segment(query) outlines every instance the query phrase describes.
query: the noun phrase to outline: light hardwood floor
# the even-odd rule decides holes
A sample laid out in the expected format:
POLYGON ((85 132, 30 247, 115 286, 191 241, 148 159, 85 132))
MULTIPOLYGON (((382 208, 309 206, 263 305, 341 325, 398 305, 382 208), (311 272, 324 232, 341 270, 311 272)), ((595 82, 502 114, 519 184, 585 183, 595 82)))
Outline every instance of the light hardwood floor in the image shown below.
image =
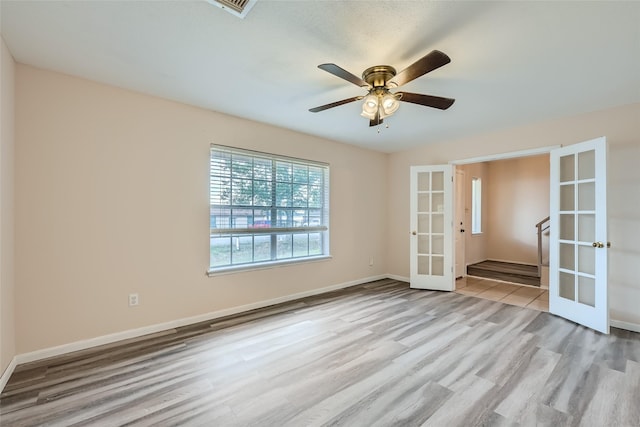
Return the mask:
POLYGON ((383 280, 213 321, 18 367, 0 397, 0 424, 4 426, 50 425, 55 426, 317 426, 321 425, 370 426, 629 426, 640 426, 640 334, 614 329, 608 337, 544 312, 454 293, 411 290, 406 282, 383 280))

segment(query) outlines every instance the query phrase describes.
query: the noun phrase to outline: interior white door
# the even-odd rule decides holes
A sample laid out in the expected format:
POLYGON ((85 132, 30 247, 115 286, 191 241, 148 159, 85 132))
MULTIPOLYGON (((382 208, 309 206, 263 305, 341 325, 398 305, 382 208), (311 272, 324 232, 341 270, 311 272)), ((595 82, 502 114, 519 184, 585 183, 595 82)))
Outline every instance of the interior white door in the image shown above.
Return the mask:
POLYGON ((550 152, 550 250, 549 308, 550 312, 606 334, 609 334, 609 322, 607 284, 607 246, 606 177, 607 146, 605 136, 596 139, 554 150, 550 152))
POLYGON ((455 203, 454 207, 455 213, 454 225, 455 247, 455 278, 464 277, 466 273, 465 250, 466 252, 465 207, 465 187, 466 183, 465 178, 465 171, 456 168, 455 175, 455 203))
POLYGON ((412 288, 450 291, 454 290, 452 221, 453 211, 452 192, 453 188, 452 165, 436 165, 434 166, 412 166, 410 172, 410 210, 411 214, 410 223, 410 284, 412 288))

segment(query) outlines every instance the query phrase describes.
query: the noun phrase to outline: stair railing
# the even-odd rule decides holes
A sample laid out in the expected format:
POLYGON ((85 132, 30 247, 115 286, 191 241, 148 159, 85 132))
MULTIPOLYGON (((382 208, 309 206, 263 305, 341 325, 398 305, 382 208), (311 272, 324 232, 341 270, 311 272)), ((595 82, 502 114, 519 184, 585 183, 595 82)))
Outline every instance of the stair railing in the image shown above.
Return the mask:
POLYGON ((547 230, 550 226, 549 222, 550 220, 550 216, 543 219, 535 225, 537 229, 538 247, 538 277, 541 277, 542 267, 543 263, 542 262, 542 233, 547 230))

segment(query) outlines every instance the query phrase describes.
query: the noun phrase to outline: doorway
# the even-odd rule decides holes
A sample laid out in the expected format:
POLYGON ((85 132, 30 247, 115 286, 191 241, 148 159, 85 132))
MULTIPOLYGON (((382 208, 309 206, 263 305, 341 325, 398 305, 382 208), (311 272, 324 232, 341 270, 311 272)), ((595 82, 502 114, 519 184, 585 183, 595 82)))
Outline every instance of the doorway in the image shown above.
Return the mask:
MULTIPOLYGON (((509 258, 518 256, 517 248, 506 245, 492 245, 492 240, 510 237, 509 229, 503 230, 503 224, 513 225, 532 213, 532 206, 538 209, 548 208, 550 230, 549 241, 549 312, 606 334, 609 333, 607 270, 607 248, 611 247, 607 239, 606 186, 607 142, 605 136, 555 149, 540 149, 535 153, 503 155, 496 159, 452 162, 447 165, 411 166, 411 233, 410 285, 421 289, 442 290, 455 290, 453 237, 452 232, 454 228, 453 166, 496 160, 516 159, 516 166, 509 165, 509 172, 500 179, 493 176, 494 185, 507 185, 515 189, 508 197, 508 205, 500 204, 489 217, 497 226, 483 229, 487 233, 484 257, 490 256, 488 250, 504 254, 509 258), (538 179, 517 180, 513 176, 521 173, 521 160, 537 154, 545 154, 544 163, 549 165, 549 172, 545 174, 541 167, 534 168, 538 179), (523 203, 534 199, 533 194, 542 192, 549 188, 548 198, 540 198, 529 204, 523 203), (523 186, 533 180, 534 186, 523 186), (548 175, 548 182, 542 185, 539 181, 546 180, 548 175), (448 285, 441 280, 448 276, 448 285), (514 208, 518 213, 510 213, 514 208)), ((482 227, 478 228, 476 223, 473 234, 482 235, 482 227)), ((540 234, 540 221, 534 225, 540 234)), ((536 219, 527 218, 532 225, 536 219)))
POLYGON ((519 152, 455 162, 456 178, 464 179, 464 185, 456 184, 455 211, 463 213, 462 221, 456 220, 454 230, 458 228, 465 230, 463 239, 456 241, 456 256, 463 251, 464 264, 461 268, 463 275, 456 269, 456 277, 463 276, 455 284, 463 293, 495 300, 505 299, 507 303, 514 302, 520 305, 531 303, 535 300, 535 309, 548 310, 548 230, 542 233, 542 271, 538 274, 538 234, 536 224, 549 215, 549 181, 550 177, 549 152, 556 147, 549 147, 538 150, 519 152), (481 183, 480 200, 474 202, 472 186, 481 183), (480 265, 476 270, 471 269, 467 278, 467 265, 480 265), (471 229, 472 218, 480 222, 471 229), (515 276, 524 272, 532 278, 515 276), (479 206, 481 210, 479 215, 473 210, 479 206), (530 285, 520 287, 516 283, 530 285), (480 268, 489 269, 483 272, 480 268))

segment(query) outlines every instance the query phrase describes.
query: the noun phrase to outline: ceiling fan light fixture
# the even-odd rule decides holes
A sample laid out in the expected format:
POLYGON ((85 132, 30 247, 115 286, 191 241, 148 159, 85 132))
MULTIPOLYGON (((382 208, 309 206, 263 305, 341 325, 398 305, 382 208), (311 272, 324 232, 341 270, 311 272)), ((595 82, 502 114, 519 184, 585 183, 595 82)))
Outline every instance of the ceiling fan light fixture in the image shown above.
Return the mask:
POLYGON ((382 114, 384 117, 389 116, 396 112, 400 105, 398 97, 388 92, 382 97, 381 106, 382 114))
POLYGON ((363 100, 361 116, 370 119, 369 127, 381 125, 383 119, 392 115, 398 110, 401 101, 444 110, 449 108, 455 100, 450 98, 406 92, 391 93, 390 91, 451 62, 450 58, 438 49, 430 52, 399 73, 392 67, 388 65, 379 65, 367 68, 362 74, 361 78, 332 63, 319 64, 318 68, 355 85, 365 89, 368 93, 364 96, 356 96, 309 109, 309 111, 314 113, 322 111, 355 101, 363 100))
POLYGON ((364 97, 364 101, 362 107, 362 111, 361 115, 372 120, 375 116, 378 110, 379 106, 379 100, 377 95, 373 94, 370 94, 364 97))

